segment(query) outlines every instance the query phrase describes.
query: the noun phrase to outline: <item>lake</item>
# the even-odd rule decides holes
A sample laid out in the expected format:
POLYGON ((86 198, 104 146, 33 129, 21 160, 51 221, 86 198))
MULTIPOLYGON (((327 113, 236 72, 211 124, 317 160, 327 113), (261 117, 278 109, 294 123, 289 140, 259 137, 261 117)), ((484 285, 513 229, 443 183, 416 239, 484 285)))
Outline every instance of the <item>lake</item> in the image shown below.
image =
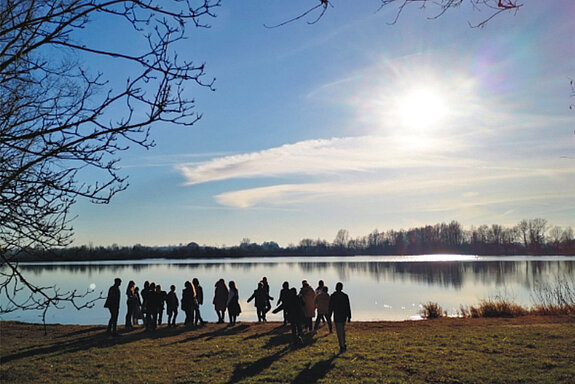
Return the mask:
MULTIPOLYGON (((332 293, 338 280, 344 283, 344 290, 350 297, 352 308, 352 320, 371 321, 379 320, 396 321, 420 318, 421 305, 430 301, 436 302, 451 315, 455 315, 461 306, 477 305, 483 299, 504 298, 525 306, 533 305, 533 293, 539 283, 555 283, 560 278, 575 282, 575 257, 491 257, 459 255, 426 255, 421 256, 376 256, 218 259, 212 260, 163 260, 54 263, 24 263, 20 265, 21 271, 36 284, 46 286, 56 284, 62 291, 69 290, 85 291, 89 289, 106 294, 116 276, 122 279, 122 296, 119 323, 123 324, 126 308, 124 291, 129 280, 134 280, 141 289, 145 280, 157 282, 167 291, 172 283, 176 286, 179 299, 185 281, 198 278, 204 290, 204 304, 201 308, 203 318, 209 322, 217 320, 212 303, 215 282, 219 279, 234 280, 239 287, 242 312, 238 321, 258 321, 253 303, 246 302, 262 277, 267 276, 270 286, 270 293, 277 301, 282 283, 286 281, 299 290, 302 279, 307 279, 314 289, 321 278, 332 293)), ((101 300, 91 309, 76 310, 68 305, 61 310, 49 309, 47 316, 47 323, 78 324, 106 324, 109 316, 101 300)), ((16 320, 28 322, 41 322, 41 313, 26 311, 1 315, 1 320, 16 320)), ((270 313, 267 320, 280 322, 281 314, 274 315, 270 313)), ((182 322, 185 316, 179 311, 178 322, 182 322)))

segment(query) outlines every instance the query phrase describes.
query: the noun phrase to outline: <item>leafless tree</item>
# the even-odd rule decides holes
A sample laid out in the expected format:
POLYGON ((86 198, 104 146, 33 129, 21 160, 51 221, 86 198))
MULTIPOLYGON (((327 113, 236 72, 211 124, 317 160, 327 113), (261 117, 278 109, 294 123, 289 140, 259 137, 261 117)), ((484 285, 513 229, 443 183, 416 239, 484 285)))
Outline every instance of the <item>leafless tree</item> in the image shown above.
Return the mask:
POLYGON ((87 292, 62 292, 56 287, 39 287, 22 275, 17 263, 18 254, 37 248, 46 249, 69 245, 72 234, 70 209, 77 199, 84 198, 96 203, 108 203, 113 196, 127 187, 127 179, 118 170, 119 153, 134 145, 148 148, 154 145, 149 134, 150 126, 160 122, 192 126, 200 117, 194 110, 194 100, 184 97, 183 86, 190 84, 211 88, 214 80, 205 80, 204 65, 180 58, 173 46, 186 38, 189 27, 207 27, 203 20, 212 17, 221 0, 3 0, 0 5, 0 271, 0 313, 32 309, 45 311, 66 301, 79 308, 93 305, 98 298, 86 297, 87 292), (104 21, 122 27, 130 41, 131 51, 118 51, 114 42, 84 43, 82 39, 92 33, 104 21), (123 82, 109 82, 109 73, 93 73, 85 63, 93 59, 122 62, 130 67, 130 75, 125 77, 123 82))

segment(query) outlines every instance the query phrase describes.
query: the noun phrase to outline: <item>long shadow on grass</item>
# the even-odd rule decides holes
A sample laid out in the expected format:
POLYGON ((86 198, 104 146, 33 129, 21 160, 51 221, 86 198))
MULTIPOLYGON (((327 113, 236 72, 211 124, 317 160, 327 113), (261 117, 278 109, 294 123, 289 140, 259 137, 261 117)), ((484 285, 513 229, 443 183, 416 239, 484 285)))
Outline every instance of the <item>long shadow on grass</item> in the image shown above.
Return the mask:
POLYGON ((104 333, 106 327, 95 327, 63 335, 58 336, 58 338, 69 337, 73 338, 69 340, 64 340, 45 346, 27 348, 21 351, 0 358, 3 363, 39 355, 62 355, 95 348, 105 348, 135 342, 144 339, 155 339, 174 336, 189 331, 188 329, 182 328, 176 330, 167 328, 162 328, 152 332, 147 332, 143 330, 139 330, 121 333, 121 337, 111 337, 104 333), (95 332, 99 330, 103 331, 100 333, 94 333, 79 337, 77 335, 89 332, 95 332))
POLYGON ((337 357, 335 355, 329 359, 320 361, 314 364, 314 365, 303 370, 295 377, 291 384, 312 384, 317 382, 321 379, 325 377, 332 367, 333 360, 337 357))
MULTIPOLYGON (((266 343, 265 348, 269 348, 292 343, 292 339, 291 330, 286 328, 273 332, 269 332, 266 334, 259 336, 267 336, 273 334, 266 343)), ((326 337, 327 335, 317 337, 314 333, 308 333, 310 332, 302 334, 302 339, 303 343, 301 344, 292 345, 292 349, 299 348, 307 347, 312 345, 316 343, 319 339, 326 337)))
POLYGON ((61 335, 60 335, 55 338, 65 338, 69 337, 93 332, 99 330, 103 329, 103 327, 101 326, 94 326, 96 327, 87 328, 76 331, 61 335))
POLYGON ((274 335, 271 339, 277 338, 281 338, 283 339, 285 335, 291 332, 291 329, 287 327, 281 326, 274 328, 266 332, 259 333, 255 333, 251 335, 244 338, 244 340, 248 340, 255 339, 262 337, 274 335))
POLYGON ((193 334, 189 337, 183 340, 177 341, 178 344, 191 342, 200 339, 204 339, 209 340, 223 336, 235 335, 243 332, 250 327, 246 324, 242 324, 237 326, 229 327, 223 327, 211 332, 205 332, 193 334))
MULTIPOLYGON (((276 335, 270 338, 263 348, 265 350, 277 347, 279 345, 285 345, 280 349, 271 355, 263 357, 256 361, 249 363, 239 363, 236 367, 228 384, 234 383, 249 377, 255 376, 259 374, 276 362, 282 357, 295 349, 302 348, 306 348, 316 343, 318 339, 313 337, 313 333, 308 333, 302 336, 303 344, 295 346, 291 344, 291 332, 286 332, 286 329, 279 330, 277 329, 266 333, 258 335, 250 336, 249 338, 261 337, 275 333, 276 335)), ((330 359, 316 363, 313 367, 307 368, 298 375, 293 383, 313 383, 325 376, 331 367, 330 366, 335 356, 330 359)))
POLYGON ((262 358, 256 361, 249 363, 241 363, 237 364, 231 377, 227 384, 232 384, 249 377, 255 376, 259 374, 269 367, 275 362, 290 351, 289 345, 284 347, 273 354, 262 358))

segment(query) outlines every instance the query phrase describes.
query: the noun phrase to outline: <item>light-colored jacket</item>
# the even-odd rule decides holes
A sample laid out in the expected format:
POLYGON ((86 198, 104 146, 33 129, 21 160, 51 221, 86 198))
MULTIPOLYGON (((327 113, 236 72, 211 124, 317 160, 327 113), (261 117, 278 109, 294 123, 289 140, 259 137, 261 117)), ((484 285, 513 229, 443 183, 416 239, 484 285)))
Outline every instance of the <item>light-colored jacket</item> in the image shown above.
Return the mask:
POLYGON ((302 298, 304 303, 304 311, 306 317, 311 318, 315 316, 315 294, 314 289, 309 286, 301 287, 300 294, 302 298))
POLYGON ((322 292, 315 297, 315 302, 318 314, 319 315, 328 315, 329 311, 329 303, 330 297, 328 293, 322 292))

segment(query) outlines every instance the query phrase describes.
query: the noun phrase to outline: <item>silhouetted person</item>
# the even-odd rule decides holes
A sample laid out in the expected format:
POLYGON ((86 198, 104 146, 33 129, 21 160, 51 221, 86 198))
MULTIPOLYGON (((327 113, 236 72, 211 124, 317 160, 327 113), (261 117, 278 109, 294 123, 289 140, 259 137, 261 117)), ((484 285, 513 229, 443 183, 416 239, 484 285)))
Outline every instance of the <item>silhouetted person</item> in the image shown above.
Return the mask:
POLYGON ((195 325, 197 326, 198 324, 202 326, 205 324, 204 320, 202 319, 200 311, 200 307, 203 303, 203 289, 200 284, 199 280, 197 278, 193 278, 192 283, 193 283, 196 294, 195 318, 195 325))
POLYGON ((248 303, 255 299, 255 305, 257 313, 258 318, 258 322, 266 322, 266 314, 269 309, 270 304, 270 300, 274 300, 268 293, 265 288, 263 280, 258 283, 258 287, 253 293, 247 301, 248 303))
POLYGON ((146 331, 154 331, 157 326, 157 319, 158 309, 160 306, 160 294, 157 292, 155 283, 153 282, 149 284, 149 289, 146 296, 146 331))
POLYGON ((140 297, 139 287, 135 287, 134 291, 134 295, 136 299, 136 309, 133 314, 133 325, 138 325, 138 321, 139 319, 143 319, 142 306, 141 295, 140 297))
MULTIPOLYGON (((270 292, 270 289, 267 277, 264 276, 262 279, 263 287, 268 296, 269 296, 270 292)), ((264 321, 265 319, 265 315, 271 308, 271 304, 270 300, 273 300, 273 298, 269 297, 272 299, 267 299, 265 304, 264 313, 264 321)))
POLYGON ((187 326, 193 326, 194 322, 194 318, 196 295, 194 287, 190 281, 186 281, 184 290, 182 292, 181 307, 183 311, 184 311, 186 315, 184 324, 187 326))
POLYGON ((333 315, 338 341, 340 348, 340 353, 344 352, 347 348, 345 336, 345 325, 346 319, 349 323, 351 320, 351 312, 350 303, 348 295, 343 292, 342 293, 343 285, 340 281, 336 285, 336 291, 331 295, 329 303, 329 316, 333 315))
POLYGON ((318 286, 315 290, 315 292, 316 296, 323 292, 323 288, 325 285, 323 280, 319 280, 318 285, 318 286))
POLYGON ((235 325, 237 320, 237 316, 241 313, 241 308, 239 302, 239 292, 234 281, 229 281, 229 291, 228 296, 227 305, 229 320, 230 325, 235 325))
MULTIPOLYGON (((323 280, 319 280, 318 282, 318 286, 315 290, 315 292, 316 296, 323 292, 323 287, 324 289, 325 284, 323 280)), ((325 316, 321 318, 321 321, 325 323, 325 316)), ((316 306, 317 308, 317 305, 316 306)))
MULTIPOLYGON (((287 311, 287 318, 291 326, 292 342, 294 345, 303 344, 302 335, 302 323, 305 318, 302 299, 298 296, 296 288, 292 288, 287 291, 285 296, 282 300, 282 304, 277 307, 273 310, 273 313, 277 313, 281 310, 287 311)), ((284 282, 284 287, 287 285, 284 282)))
POLYGON ((157 324, 160 325, 162 324, 162 317, 165 307, 164 305, 167 297, 167 293, 161 289, 161 285, 158 284, 156 287, 156 293, 158 302, 157 305, 157 324))
MULTIPOLYGON (((279 297, 277 304, 277 307, 286 302, 287 298, 289 294, 289 284, 286 280, 282 285, 282 288, 280 292, 279 297)), ((288 315, 287 306, 283 306, 283 325, 286 326, 288 321, 288 315)), ((277 313, 274 309, 273 313, 277 313)))
POLYGON ((145 281, 143 288, 141 291, 142 307, 141 305, 142 316, 144 320, 144 324, 147 328, 147 323, 148 315, 147 317, 148 309, 148 303, 147 303, 150 290, 150 283, 149 281, 145 281))
POLYGON ((312 319, 315 315, 315 293, 313 288, 309 284, 306 280, 302 280, 302 287, 300 290, 299 294, 304 304, 304 311, 305 315, 304 328, 310 331, 313 329, 312 324, 312 319))
POLYGON ((175 292, 176 288, 175 285, 171 285, 170 290, 166 297, 166 303, 168 320, 168 327, 176 328, 176 318, 178 313, 178 309, 179 301, 175 292))
POLYGON ((134 315, 138 310, 138 300, 135 294, 135 282, 131 280, 128 284, 126 291, 127 301, 127 313, 125 319, 125 329, 133 329, 132 321, 134 317, 134 315))
POLYGON ((331 318, 329 314, 329 305, 330 297, 328 293, 328 288, 325 286, 323 286, 321 292, 315 296, 315 300, 317 311, 317 318, 315 322, 315 326, 314 329, 317 330, 319 329, 320 321, 323 320, 328 323, 329 332, 332 333, 332 325, 331 318))
POLYGON ((119 312, 120 301, 121 295, 119 288, 121 284, 121 279, 117 277, 114 281, 114 285, 109 288, 108 295, 104 307, 110 311, 110 319, 107 328, 107 333, 115 336, 118 335, 117 330, 117 323, 119 312))
POLYGON ((224 279, 219 279, 215 285, 215 290, 213 302, 215 310, 218 316, 218 324, 225 323, 225 312, 226 312, 228 296, 229 292, 226 286, 224 279))

